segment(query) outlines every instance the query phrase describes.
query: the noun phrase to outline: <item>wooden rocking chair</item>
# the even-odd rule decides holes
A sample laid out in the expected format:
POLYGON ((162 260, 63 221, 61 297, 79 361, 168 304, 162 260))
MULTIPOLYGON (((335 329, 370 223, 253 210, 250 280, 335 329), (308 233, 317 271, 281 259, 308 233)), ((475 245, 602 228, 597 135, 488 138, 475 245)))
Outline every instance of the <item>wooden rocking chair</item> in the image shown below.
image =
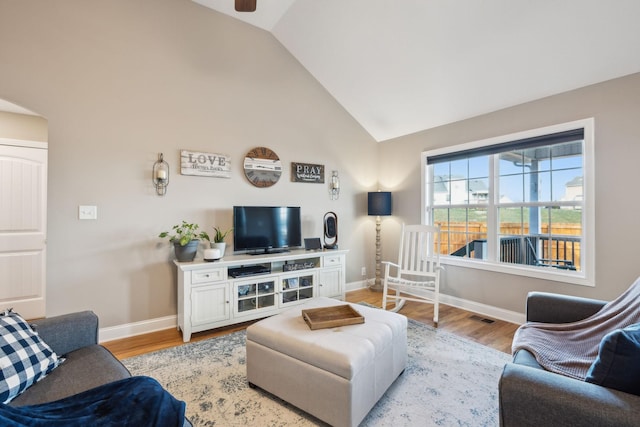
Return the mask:
POLYGON ((406 301, 413 301, 434 304, 434 322, 437 327, 439 310, 439 281, 441 268, 439 254, 439 227, 422 225, 403 225, 401 238, 398 263, 382 262, 385 266, 384 275, 382 308, 386 310, 388 298, 395 301, 395 307, 391 310, 395 312, 400 310, 406 301), (393 268, 395 275, 390 274, 393 268), (393 290, 393 294, 388 293, 393 290))

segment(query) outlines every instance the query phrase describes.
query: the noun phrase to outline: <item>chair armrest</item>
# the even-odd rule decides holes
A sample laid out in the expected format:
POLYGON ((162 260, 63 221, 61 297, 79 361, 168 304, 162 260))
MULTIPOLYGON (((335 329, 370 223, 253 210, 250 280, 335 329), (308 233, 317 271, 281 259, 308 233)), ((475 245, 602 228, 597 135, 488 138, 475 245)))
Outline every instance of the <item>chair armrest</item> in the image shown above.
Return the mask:
POLYGON ((98 343, 98 319, 97 315, 90 311, 79 312, 35 320, 31 322, 34 328, 41 338, 46 343, 59 355, 64 355, 70 352, 86 346, 94 345, 98 343))
POLYGON ((638 425, 638 416, 640 409, 640 396, 630 394, 588 383, 539 369, 508 363, 504 369, 499 385, 500 427, 564 426, 581 427, 608 426, 629 427, 638 425))
POLYGON ((586 318, 598 312, 606 303, 606 301, 542 292, 529 292, 526 304, 526 318, 527 322, 559 323, 568 323, 578 321, 586 318))

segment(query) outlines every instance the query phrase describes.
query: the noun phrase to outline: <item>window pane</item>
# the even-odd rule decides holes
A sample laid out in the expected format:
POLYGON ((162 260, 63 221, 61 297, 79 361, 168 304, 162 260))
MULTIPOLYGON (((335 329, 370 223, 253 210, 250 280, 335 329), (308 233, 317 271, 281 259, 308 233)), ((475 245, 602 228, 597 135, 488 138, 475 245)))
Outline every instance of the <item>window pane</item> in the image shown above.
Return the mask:
POLYGON ((470 179, 468 185, 469 195, 468 193, 469 204, 487 203, 488 199, 489 191, 489 178, 484 178, 480 179, 478 178, 476 179, 470 179))
POLYGON ((568 169, 566 170, 553 171, 551 177, 553 183, 552 194, 553 196, 552 201, 566 201, 583 202, 583 188, 582 169, 568 169))
POLYGON ((556 207, 542 209, 541 233, 544 237, 540 248, 541 252, 539 257, 544 265, 560 268, 580 271, 580 242, 582 235, 582 211, 571 208, 562 208, 556 207))
POLYGON ((468 203, 468 196, 466 188, 467 186, 467 180, 457 179, 458 180, 453 180, 449 182, 450 188, 450 198, 452 204, 461 204, 468 203))
POLYGON ((525 208, 518 207, 514 208, 499 208, 499 233, 501 236, 508 235, 520 235, 524 234, 525 220, 528 229, 528 214, 525 214, 524 209, 525 208))
POLYGON ((517 174, 523 173, 523 153, 520 151, 511 152, 501 153, 499 156, 499 165, 500 175, 504 175, 517 174))
POLYGON ((482 156, 478 157, 474 157, 469 159, 469 178, 485 178, 485 179, 489 177, 489 156, 482 156))
POLYGON ((548 172, 538 172, 536 173, 529 173, 524 175, 524 198, 525 202, 547 201, 551 201, 551 174, 548 172))
POLYGON ((434 176, 433 195, 433 205, 446 205, 450 203, 451 197, 449 191, 449 186, 450 181, 443 176, 438 175, 434 176))
POLYGON ((432 165, 433 169, 433 173, 434 177, 441 177, 441 179, 446 180, 450 180, 449 162, 444 162, 446 163, 439 163, 432 165))
POLYGON ((509 175, 505 176, 500 176, 499 182, 500 194, 500 203, 520 202, 524 202, 523 185, 523 175, 509 175))
POLYGON ((460 160, 450 161, 450 171, 452 179, 462 179, 468 177, 468 159, 462 159, 460 160))

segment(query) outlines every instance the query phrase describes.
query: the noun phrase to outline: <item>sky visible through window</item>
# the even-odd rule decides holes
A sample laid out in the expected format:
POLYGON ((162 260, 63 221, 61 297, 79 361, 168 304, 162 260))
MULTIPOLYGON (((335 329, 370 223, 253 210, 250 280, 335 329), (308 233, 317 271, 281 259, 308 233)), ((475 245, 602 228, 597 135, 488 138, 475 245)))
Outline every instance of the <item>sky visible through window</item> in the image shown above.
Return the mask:
MULTIPOLYGON (((504 153, 500 154, 499 169, 500 202, 531 202, 531 178, 537 176, 538 187, 536 192, 538 201, 575 201, 576 194, 567 189, 567 184, 582 186, 582 153, 560 156, 554 156, 551 147, 544 147, 549 153, 538 155, 537 166, 537 173, 532 176, 532 158, 527 156, 529 150, 504 153)), ((489 189, 489 155, 483 155, 466 159, 434 164, 434 176, 436 180, 448 181, 467 180, 485 183, 485 187, 489 189)), ((581 196, 582 192, 581 187, 578 192, 581 196)), ((555 152, 557 147, 553 147, 555 152)))

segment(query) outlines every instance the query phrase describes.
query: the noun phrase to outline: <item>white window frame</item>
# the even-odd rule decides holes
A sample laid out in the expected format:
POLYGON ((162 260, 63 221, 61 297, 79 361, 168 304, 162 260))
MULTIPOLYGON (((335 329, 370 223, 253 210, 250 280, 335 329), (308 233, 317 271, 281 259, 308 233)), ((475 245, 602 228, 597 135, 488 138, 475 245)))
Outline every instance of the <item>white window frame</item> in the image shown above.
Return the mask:
MULTIPOLYGON (((440 260, 444 264, 536 278, 586 286, 595 286, 595 175, 594 144, 594 118, 589 118, 525 131, 423 152, 421 156, 421 168, 422 186, 421 203, 422 208, 421 219, 424 225, 428 219, 427 214, 427 201, 431 190, 427 185, 427 175, 428 171, 427 162, 428 157, 462 151, 529 138, 582 128, 584 129, 583 175, 583 187, 584 201, 582 213, 583 238, 581 244, 581 271, 570 271, 552 268, 543 268, 517 264, 500 263, 492 259, 482 260, 443 255, 440 260)), ((488 210, 488 221, 492 221, 493 227, 488 224, 489 228, 495 230, 488 236, 489 244, 495 254, 498 224, 496 205, 491 201, 488 210)), ((490 189, 491 193, 496 186, 496 182, 490 182, 490 189)), ((489 199, 494 199, 492 194, 489 199)))

